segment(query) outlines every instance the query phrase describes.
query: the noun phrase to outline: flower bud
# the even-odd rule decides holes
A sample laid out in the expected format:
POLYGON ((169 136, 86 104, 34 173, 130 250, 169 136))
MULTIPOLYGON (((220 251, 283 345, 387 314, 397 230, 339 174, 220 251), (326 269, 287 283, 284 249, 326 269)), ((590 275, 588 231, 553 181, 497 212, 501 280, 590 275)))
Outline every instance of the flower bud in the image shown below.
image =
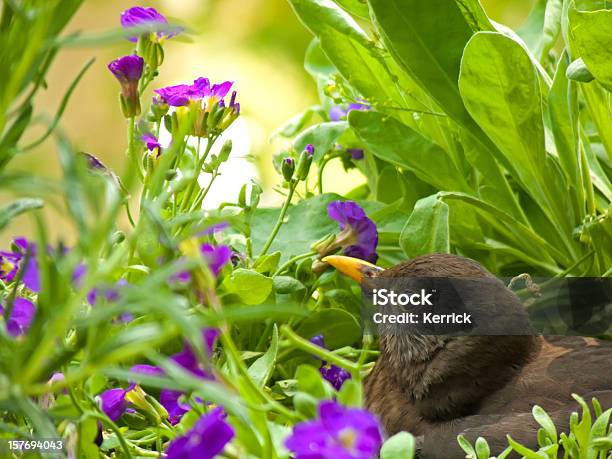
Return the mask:
POLYGON ((155 96, 152 100, 152 105, 151 103, 150 111, 149 120, 153 122, 158 122, 167 114, 169 109, 169 105, 159 96, 155 96))
POLYGON ((295 175, 296 179, 301 181, 306 180, 312 163, 314 151, 314 147, 309 143, 304 150, 300 155, 296 168, 296 171, 295 175))
POLYGON ((295 163, 294 159, 290 157, 286 157, 283 161, 281 167, 282 174, 284 178, 288 182, 292 180, 294 171, 295 169, 295 163))
POLYGON ((232 143, 231 139, 228 139, 224 144, 219 154, 219 162, 224 162, 228 160, 232 149, 232 143))
POLYGON ((108 68, 121 85, 121 89, 120 102, 123 114, 127 118, 131 118, 139 115, 141 111, 138 88, 138 83, 142 75, 144 63, 143 58, 137 55, 127 55, 113 61, 108 64, 108 68))

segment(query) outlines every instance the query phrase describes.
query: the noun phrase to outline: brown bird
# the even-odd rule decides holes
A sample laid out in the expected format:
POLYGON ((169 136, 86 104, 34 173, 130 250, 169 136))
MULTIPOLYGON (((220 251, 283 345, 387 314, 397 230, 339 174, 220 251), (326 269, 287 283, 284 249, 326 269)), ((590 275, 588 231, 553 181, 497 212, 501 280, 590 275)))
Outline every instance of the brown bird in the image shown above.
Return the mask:
MULTIPOLYGON (((588 400, 596 396, 604 408, 612 406, 612 343, 591 338, 573 337, 544 337, 540 335, 506 336, 446 336, 393 334, 380 329, 380 357, 365 382, 366 407, 380 418, 388 436, 405 430, 416 436, 420 457, 427 459, 464 459, 465 455, 455 439, 461 433, 473 443, 479 435, 487 439, 493 453, 500 453, 507 445, 506 435, 532 449, 537 450, 537 425, 531 413, 533 405, 541 405, 555 422, 558 432, 568 432, 570 414, 580 409, 570 394, 576 393, 588 400)), ((497 297, 513 312, 524 309, 518 298, 489 272, 473 260, 449 254, 432 254, 401 263, 389 269, 383 269, 358 259, 341 256, 329 256, 323 260, 364 285, 368 280, 406 277, 489 278, 498 284, 497 297)))

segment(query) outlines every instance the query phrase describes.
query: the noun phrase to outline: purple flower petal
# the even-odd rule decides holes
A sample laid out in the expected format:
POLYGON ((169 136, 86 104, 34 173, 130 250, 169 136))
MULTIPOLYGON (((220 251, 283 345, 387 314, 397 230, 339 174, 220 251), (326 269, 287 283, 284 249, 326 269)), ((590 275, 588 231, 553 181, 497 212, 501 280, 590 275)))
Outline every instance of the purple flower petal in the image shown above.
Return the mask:
MULTIPOLYGON (((8 332, 11 336, 16 337, 23 335, 27 332, 36 314, 36 307, 30 300, 17 297, 14 301, 10 316, 6 324, 8 332)), ((4 307, 0 306, 0 315, 4 315, 4 307)))
POLYGON ((161 145, 158 140, 153 134, 149 133, 144 133, 141 138, 144 143, 149 151, 158 153, 157 154, 157 158, 161 153, 161 149, 162 149, 161 145))
POLYGON ((226 422, 224 413, 221 408, 217 408, 202 416, 192 428, 183 437, 179 437, 170 443, 167 452, 168 459, 212 459, 222 452, 227 444, 234 438, 235 433, 232 427, 226 422))
POLYGON ((319 406, 319 419, 300 423, 295 426, 292 434, 285 441, 286 447, 294 453, 296 459, 371 459, 377 456, 382 443, 382 438, 379 424, 376 418, 366 410, 351 408, 346 408, 334 401, 322 401, 319 406))
POLYGON ((181 419, 184 414, 188 412, 191 408, 188 403, 181 402, 182 392, 169 389, 162 389, 160 392, 160 402, 164 407, 168 413, 168 419, 171 424, 176 425, 181 419))
POLYGON ((359 160, 364 158, 364 151, 363 149, 355 148, 350 148, 346 150, 350 155, 353 160, 359 160))
POLYGON ((229 81, 225 81, 225 82, 218 84, 214 84, 211 89, 210 94, 210 95, 219 99, 221 99, 225 97, 231 88, 233 84, 233 82, 229 81))
POLYGON ((110 62, 107 67, 120 83, 125 84, 138 82, 142 75, 144 64, 144 59, 137 55, 126 55, 110 62))
POLYGON ((229 227, 229 223, 225 221, 223 221, 211 225, 204 230, 199 233, 198 232, 198 236, 202 236, 216 234, 214 233, 220 232, 228 228, 229 227))
POLYGON ((329 112, 329 117, 331 121, 338 121, 345 117, 347 112, 341 107, 336 105, 331 108, 329 112))
POLYGON ((128 401, 125 400, 127 393, 132 389, 130 388, 126 389, 116 388, 105 391, 98 396, 101 410, 114 422, 117 421, 125 412, 128 406, 128 401))
POLYGON ((224 245, 214 246, 210 244, 203 244, 201 247, 201 252, 211 271, 216 276, 218 276, 222 268, 231 260, 232 252, 231 248, 224 245))
POLYGON ((326 348, 324 340, 324 337, 321 333, 320 335, 316 335, 311 338, 310 341, 312 343, 320 347, 325 348, 326 348))
POLYGON ((340 390, 342 386, 346 380, 351 379, 351 374, 346 370, 338 366, 333 364, 327 365, 325 361, 323 361, 319 371, 323 378, 332 384, 332 385, 336 390, 340 390))
MULTIPOLYGON (((120 20, 122 27, 129 29, 135 27, 151 26, 152 27, 159 27, 159 25, 164 25, 168 23, 167 19, 154 8, 149 8, 137 6, 124 11, 121 15, 120 20)), ((157 32, 157 37, 160 38, 164 37, 169 38, 176 35, 179 31, 178 29, 176 30, 166 30, 157 32)), ((128 40, 135 42, 139 39, 137 36, 130 36, 128 40)))
POLYGON ((345 241, 344 254, 350 256, 362 259, 374 263, 378 257, 376 253, 376 249, 378 242, 378 232, 376 226, 373 221, 369 219, 363 210, 357 203, 350 201, 333 201, 328 206, 328 213, 329 217, 337 221, 339 225, 341 232, 338 238, 345 241))

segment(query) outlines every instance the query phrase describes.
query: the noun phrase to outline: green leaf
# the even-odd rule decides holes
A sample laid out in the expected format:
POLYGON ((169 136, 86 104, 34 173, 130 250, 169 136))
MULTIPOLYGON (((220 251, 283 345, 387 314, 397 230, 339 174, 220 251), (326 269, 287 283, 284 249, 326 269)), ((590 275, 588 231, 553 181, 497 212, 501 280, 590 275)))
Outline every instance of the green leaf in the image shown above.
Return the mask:
POLYGON ((330 308, 316 311, 305 319, 296 330, 296 333, 306 339, 309 339, 316 335, 323 334, 326 345, 331 349, 337 349, 341 347, 351 345, 358 341, 361 336, 361 328, 355 318, 349 313, 341 309, 330 308))
POLYGON ((277 268, 281 256, 280 252, 277 251, 258 258, 253 265, 253 269, 262 274, 270 274, 274 272, 277 268))
POLYGON ((314 161, 319 162, 326 153, 332 149, 337 140, 344 132, 349 125, 344 121, 336 122, 325 122, 310 127, 298 135, 294 142, 294 147, 297 152, 303 151, 308 144, 312 144, 314 148, 314 161))
POLYGON ((370 0, 370 5, 375 21, 387 46, 394 57, 420 86, 426 89, 432 98, 454 119, 462 123, 471 123, 469 116, 466 112, 458 90, 457 83, 462 52, 472 32, 461 11, 454 0, 429 0, 425 2, 421 0, 370 0), (444 24, 444 34, 440 28, 440 24, 444 24))
POLYGON ((263 303, 272 292, 273 280, 269 277, 263 275, 253 270, 237 268, 224 280, 223 285, 229 292, 238 295, 243 302, 249 305, 255 305, 263 303))
POLYGON ((0 230, 2 230, 12 219, 21 214, 30 210, 42 208, 44 204, 43 200, 37 199, 24 198, 15 201, 8 205, 0 209, 0 230))
POLYGON ((362 44, 366 47, 370 42, 368 36, 359 26, 354 19, 331 0, 289 0, 296 14, 303 24, 316 36, 320 36, 324 28, 330 27, 362 44))
POLYGON ((335 0, 335 2, 348 12, 363 19, 369 19, 369 12, 367 4, 364 0, 335 0))
POLYGON ((514 451, 518 453, 527 459, 542 459, 542 458, 546 459, 548 456, 544 453, 537 452, 530 449, 526 447, 515 441, 508 435, 507 437, 509 444, 514 450, 514 451))
POLYGON ((464 435, 458 435, 457 437, 457 441, 459 445, 466 454, 470 459, 476 459, 477 457, 475 449, 473 447, 470 442, 466 439, 464 435))
POLYGON ((326 78, 337 72, 337 70, 333 63, 330 61, 321 48, 321 45, 319 39, 315 37, 310 43, 305 53, 304 66, 307 72, 316 78, 320 76, 326 78))
POLYGON ((494 31, 495 29, 489 18, 483 8, 479 0, 455 0, 459 8, 463 14, 466 21, 474 32, 486 30, 494 31))
POLYGON ((275 324, 273 329, 272 338, 268 349, 264 355, 260 357, 249 367, 248 372, 254 383, 259 387, 263 388, 266 384, 274 371, 278 350, 278 330, 276 324, 275 324))
POLYGON ((352 111, 349 115, 349 122, 356 134, 364 143, 368 151, 385 161, 413 172, 420 179, 440 190, 457 191, 466 191, 468 187, 449 154, 440 147, 424 137, 414 130, 392 117, 373 111, 352 111))
POLYGON ((320 36, 321 45, 326 54, 336 67, 342 76, 365 98, 372 101, 394 105, 405 106, 404 99, 398 90, 397 85, 376 48, 371 43, 367 46, 360 42, 342 34, 333 28, 328 27, 322 29, 320 36))
POLYGON ((400 237, 400 245, 407 256, 411 258, 421 255, 436 253, 448 253, 450 249, 449 240, 448 205, 440 200, 437 195, 432 195, 417 202, 412 213, 402 231, 400 237))
POLYGON ((305 290, 307 288, 300 281, 292 277, 288 276, 275 276, 273 279, 274 291, 280 294, 287 294, 294 293, 305 290))
POLYGON ((488 444, 486 440, 482 437, 478 437, 475 443, 475 448, 477 455, 478 459, 489 459, 490 455, 490 449, 488 444))
MULTIPOLYGON (((338 224, 327 215, 327 207, 330 202, 341 199, 340 195, 332 194, 324 194, 300 201, 298 204, 290 206, 284 222, 269 251, 281 251, 281 261, 287 261, 291 256, 309 252, 312 244, 323 237, 327 235, 338 231, 338 224)), ((255 211, 251 224, 252 234, 253 252, 259 254, 278 217, 279 209, 260 208, 255 211)))
POLYGON ((538 423, 546 432, 548 436, 553 443, 557 443, 557 431, 553 421, 543 408, 535 404, 532 409, 532 413, 534 418, 538 423))
POLYGON ((569 18, 570 40, 577 55, 572 57, 581 57, 589 70, 598 81, 609 90, 612 90, 612 36, 609 32, 612 28, 612 10, 605 9, 594 11, 579 11, 572 7, 569 11, 569 18))
POLYGON ((414 459, 415 443, 414 437, 409 432, 399 432, 386 440, 382 446, 380 452, 380 459, 414 459))
POLYGON ((342 404, 349 407, 363 407, 363 395, 362 384, 352 379, 349 379, 344 382, 337 396, 337 400, 342 404))
POLYGON ((515 178, 547 214, 551 222, 559 224, 566 229, 566 237, 573 223, 567 214, 567 206, 557 198, 565 192, 562 177, 558 177, 556 167, 551 164, 544 147, 544 134, 542 104, 538 75, 530 57, 519 43, 503 34, 491 32, 479 32, 471 38, 464 52, 459 83, 460 90, 467 109, 479 125, 495 143, 503 154, 503 162, 515 178))
POLYGON ((314 108, 309 108, 304 111, 298 114, 293 117, 286 123, 275 131, 274 132, 271 137, 274 138, 278 136, 287 138, 292 137, 302 130, 308 123, 312 117, 315 112, 314 108))
POLYGON ((334 392, 330 385, 326 383, 317 369, 310 365, 304 364, 299 366, 296 372, 297 386, 299 391, 304 392, 320 400, 330 398, 334 392))

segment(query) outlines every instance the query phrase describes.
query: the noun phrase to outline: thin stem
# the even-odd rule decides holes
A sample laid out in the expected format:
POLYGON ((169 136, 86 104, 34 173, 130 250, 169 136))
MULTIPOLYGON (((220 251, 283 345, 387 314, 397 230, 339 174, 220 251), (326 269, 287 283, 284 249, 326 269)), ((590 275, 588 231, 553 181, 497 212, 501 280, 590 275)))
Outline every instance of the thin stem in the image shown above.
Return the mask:
POLYGON ((282 335, 286 337, 293 346, 310 354, 317 356, 326 361, 335 364, 348 370, 354 377, 358 377, 359 375, 360 366, 352 362, 337 355, 332 352, 314 344, 307 340, 299 336, 289 327, 287 325, 283 325, 280 330, 282 335))
MULTIPOLYGON (((207 157, 217 137, 209 137, 207 141, 207 145, 205 150, 201 158, 197 162, 195 171, 195 175, 187 190, 180 207, 181 211, 185 211, 194 192, 195 188, 198 183, 198 179, 202 168, 207 157)), ((197 151, 199 156, 201 138, 198 138, 198 146, 197 151)))
POLYGON ((318 254, 319 253, 315 251, 311 251, 311 252, 301 254, 294 257, 290 259, 282 265, 277 270, 274 274, 273 277, 278 275, 288 268, 289 266, 297 261, 314 256, 318 254))
POLYGON ((290 184, 289 191, 286 198, 285 202, 281 210, 278 218, 275 225, 262 250, 259 255, 260 257, 266 254, 274 240, 282 225, 296 188, 299 182, 297 180, 293 180, 290 184))
POLYGON ((209 183, 205 189, 201 189, 193 203, 191 207, 190 206, 190 211, 194 211, 195 210, 200 206, 210 190, 213 184, 213 183, 218 176, 219 175, 216 169, 213 173, 213 174, 209 183))
POLYGON ((334 155, 329 156, 323 160, 319 167, 318 172, 318 188, 319 194, 323 194, 323 173, 324 169, 328 162, 335 158, 339 157, 341 155, 336 154, 334 155))

